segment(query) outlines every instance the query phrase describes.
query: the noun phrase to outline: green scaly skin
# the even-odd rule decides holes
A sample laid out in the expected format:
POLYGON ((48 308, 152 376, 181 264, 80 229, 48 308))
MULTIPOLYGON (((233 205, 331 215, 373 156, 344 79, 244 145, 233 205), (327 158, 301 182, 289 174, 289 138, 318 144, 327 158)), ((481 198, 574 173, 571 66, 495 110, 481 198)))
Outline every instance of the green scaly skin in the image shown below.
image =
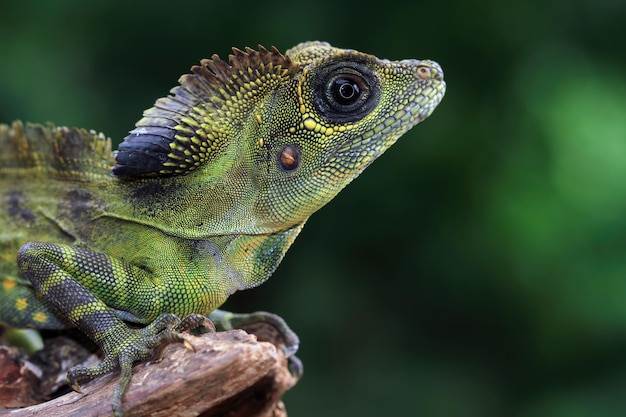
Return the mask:
POLYGON ((109 139, 92 131, 26 124, 0 125, 0 321, 12 327, 56 328, 77 327, 101 347, 105 358, 99 366, 71 369, 67 380, 78 390, 78 381, 119 369, 121 375, 112 406, 116 415, 122 415, 122 398, 128 384, 133 363, 150 358, 167 343, 184 341, 179 332, 200 325, 211 328, 210 317, 223 329, 255 321, 271 321, 284 335, 286 353, 293 355, 299 340, 280 318, 265 312, 245 317, 216 310, 233 292, 260 285, 272 274, 310 215, 322 207, 408 130, 431 114, 446 91, 442 71, 436 62, 412 60, 393 62, 355 51, 338 49, 318 41, 298 45, 282 56, 276 49, 236 50, 226 63, 214 55, 179 80, 180 84, 147 111, 114 154, 109 139))

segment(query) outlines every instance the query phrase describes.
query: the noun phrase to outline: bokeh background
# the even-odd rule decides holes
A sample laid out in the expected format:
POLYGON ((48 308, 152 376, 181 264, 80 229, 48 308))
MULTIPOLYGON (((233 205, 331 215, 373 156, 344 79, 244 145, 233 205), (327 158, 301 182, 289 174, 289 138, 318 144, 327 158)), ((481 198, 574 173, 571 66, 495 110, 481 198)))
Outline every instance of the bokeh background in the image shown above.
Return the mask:
POLYGON ((0 122, 18 119, 97 129, 119 141, 156 98, 164 95, 192 65, 216 52, 225 58, 231 46, 275 45, 283 51, 301 41, 318 39, 392 59, 429 58, 442 63, 448 85, 447 96, 431 118, 411 131, 330 204, 312 217, 276 274, 263 287, 234 295, 226 307, 238 311, 267 310, 281 314, 300 336, 305 376, 284 399, 291 416, 559 417, 626 416, 626 78, 626 3, 622 0, 356 2, 344 0, 308 2, 255 1, 22 1, 0 2, 0 122))

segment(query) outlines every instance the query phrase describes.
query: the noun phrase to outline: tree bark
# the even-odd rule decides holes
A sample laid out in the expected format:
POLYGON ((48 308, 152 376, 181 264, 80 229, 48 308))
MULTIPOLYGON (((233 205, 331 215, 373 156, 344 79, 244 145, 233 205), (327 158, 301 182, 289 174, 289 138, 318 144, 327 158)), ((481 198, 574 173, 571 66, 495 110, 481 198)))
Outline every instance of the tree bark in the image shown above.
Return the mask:
MULTIPOLYGON (((265 417, 286 417, 286 411, 281 399, 283 394, 297 382, 297 378, 290 374, 285 355, 271 343, 257 341, 257 337, 240 330, 206 334, 199 337, 184 335, 197 351, 191 352, 178 343, 167 347, 160 362, 135 366, 131 383, 123 402, 124 417, 141 416, 170 417, 194 416, 265 417)), ((85 384, 80 394, 73 392, 41 404, 11 411, 11 417, 64 415, 62 416, 111 416, 112 393, 117 383, 117 375, 112 374, 85 384)), ((8 410, 0 410, 0 415, 8 414, 8 410)))

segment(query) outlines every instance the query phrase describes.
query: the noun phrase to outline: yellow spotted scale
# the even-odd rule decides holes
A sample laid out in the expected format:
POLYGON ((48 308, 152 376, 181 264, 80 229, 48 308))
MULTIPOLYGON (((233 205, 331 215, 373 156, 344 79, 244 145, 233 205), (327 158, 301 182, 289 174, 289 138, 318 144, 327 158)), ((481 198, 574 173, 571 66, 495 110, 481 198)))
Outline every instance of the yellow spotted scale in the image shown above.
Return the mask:
POLYGON ((339 49, 322 42, 304 42, 283 55, 275 49, 234 49, 227 62, 214 55, 193 68, 166 97, 156 100, 113 154, 109 138, 90 130, 17 123, 0 126, 0 322, 13 327, 51 329, 78 327, 102 349, 105 359, 97 366, 72 368, 67 379, 76 390, 80 380, 119 370, 121 376, 112 402, 115 415, 122 415, 122 398, 130 380, 133 362, 146 360, 165 343, 182 341, 181 331, 198 326, 226 328, 260 320, 272 322, 284 335, 286 353, 294 355, 299 340, 280 317, 267 313, 237 315, 217 309, 231 293, 261 284, 271 275, 311 214, 321 208, 409 129, 430 115, 443 97, 446 88, 439 64, 426 60, 387 61, 352 50, 339 49))

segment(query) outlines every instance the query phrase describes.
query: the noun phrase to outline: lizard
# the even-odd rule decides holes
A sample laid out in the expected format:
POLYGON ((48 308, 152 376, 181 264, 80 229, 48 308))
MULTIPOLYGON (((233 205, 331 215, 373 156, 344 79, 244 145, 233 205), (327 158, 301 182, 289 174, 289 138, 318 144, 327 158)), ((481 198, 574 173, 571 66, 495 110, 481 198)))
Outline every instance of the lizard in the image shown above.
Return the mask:
POLYGON ((281 54, 276 48, 235 49, 225 62, 216 54, 194 66, 165 97, 157 99, 113 152, 110 138, 91 130, 18 122, 0 126, 0 324, 16 328, 59 329, 77 327, 103 351, 103 360, 95 366, 70 368, 66 380, 78 392, 82 381, 115 371, 120 374, 111 404, 115 416, 123 415, 123 396, 130 382, 133 363, 149 360, 167 343, 184 342, 183 332, 195 327, 227 329, 257 320, 273 322, 284 335, 285 349, 292 356, 298 348, 298 339, 281 318, 269 313, 235 314, 218 309, 233 292, 258 286, 273 273, 311 215, 325 205, 408 130, 429 116, 442 100, 446 87, 440 65, 431 60, 386 60, 354 50, 336 48, 325 42, 303 42, 281 54))

